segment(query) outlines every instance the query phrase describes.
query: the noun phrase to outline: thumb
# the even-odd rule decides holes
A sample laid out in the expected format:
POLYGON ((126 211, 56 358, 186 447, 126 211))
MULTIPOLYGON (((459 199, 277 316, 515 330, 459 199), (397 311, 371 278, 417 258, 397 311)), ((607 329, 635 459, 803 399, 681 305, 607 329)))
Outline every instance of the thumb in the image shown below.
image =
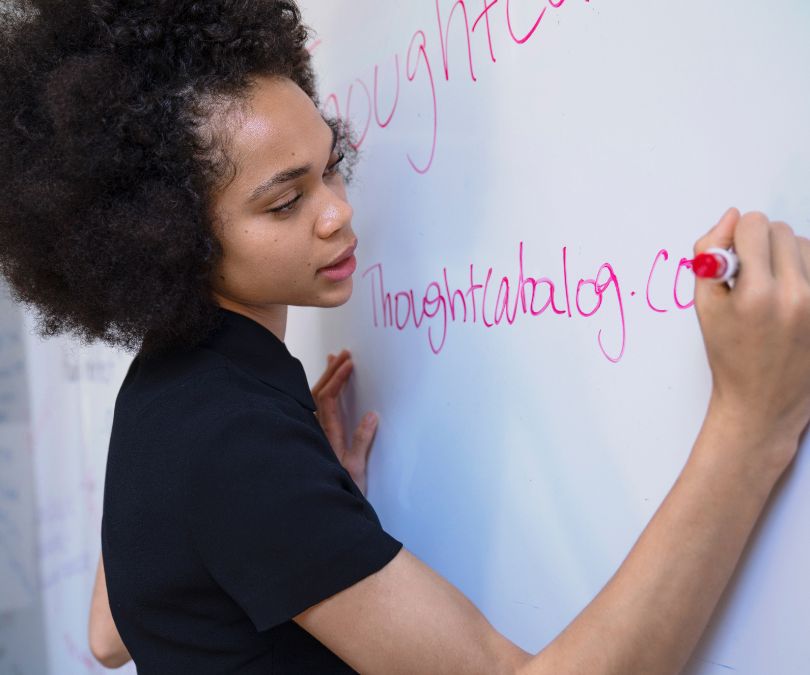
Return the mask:
MULTIPOLYGON (((712 247, 728 249, 733 245, 735 228, 740 219, 741 215, 737 208, 731 207, 723 215, 717 223, 704 235, 696 241, 692 252, 696 255, 712 247)), ((727 294, 730 290, 726 284, 695 277, 695 298, 698 303, 712 296, 719 296, 727 294)))
POLYGON ((739 210, 734 207, 730 207, 723 215, 720 219, 705 235, 698 239, 694 246, 694 254, 696 255, 711 247, 730 248, 733 243, 734 237, 734 230, 741 216, 739 210))

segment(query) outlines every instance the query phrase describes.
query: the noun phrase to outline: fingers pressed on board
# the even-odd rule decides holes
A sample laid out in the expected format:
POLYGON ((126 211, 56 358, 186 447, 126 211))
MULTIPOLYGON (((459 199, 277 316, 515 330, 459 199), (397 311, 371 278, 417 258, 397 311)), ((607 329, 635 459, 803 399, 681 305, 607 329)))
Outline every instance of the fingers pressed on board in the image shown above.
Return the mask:
POLYGON ((348 350, 343 350, 336 356, 329 354, 327 358, 327 368, 321 376, 316 384, 312 388, 313 395, 316 395, 321 389, 332 377, 337 369, 339 369, 343 362, 352 357, 348 350))
POLYGON ((331 377, 322 387, 319 392, 319 396, 334 397, 338 395, 350 376, 353 369, 353 362, 350 360, 344 360, 338 368, 333 372, 331 377))

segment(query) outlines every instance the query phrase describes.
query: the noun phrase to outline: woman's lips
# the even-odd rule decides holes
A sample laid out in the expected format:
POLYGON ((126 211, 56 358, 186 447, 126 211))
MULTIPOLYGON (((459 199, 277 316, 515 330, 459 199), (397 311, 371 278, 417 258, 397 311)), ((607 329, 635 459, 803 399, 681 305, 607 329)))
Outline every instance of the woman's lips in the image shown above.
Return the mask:
POLYGON ((322 275, 328 279, 335 282, 347 279, 353 274, 357 265, 355 255, 351 255, 340 262, 332 266, 319 269, 318 274, 322 275))

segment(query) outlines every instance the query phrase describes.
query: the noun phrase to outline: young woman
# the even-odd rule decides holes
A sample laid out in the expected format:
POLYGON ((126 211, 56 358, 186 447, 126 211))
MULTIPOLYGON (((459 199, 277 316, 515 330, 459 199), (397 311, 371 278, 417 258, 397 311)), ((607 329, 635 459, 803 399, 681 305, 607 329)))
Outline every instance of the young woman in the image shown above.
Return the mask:
POLYGON ((496 631, 470 601, 383 530, 364 494, 366 459, 375 425, 373 415, 357 429, 351 447, 346 446, 335 401, 353 366, 349 353, 334 357, 311 393, 300 364, 283 345, 288 305, 338 306, 350 298, 356 244, 341 168, 346 152, 342 129, 319 114, 299 11, 290 0, 72 0, 21 4, 2 13, 0 266, 19 299, 39 309, 43 334, 65 332, 138 350, 116 400, 105 487, 102 550, 90 619, 90 645, 100 661, 113 667, 133 658, 140 673, 580 673, 676 673, 688 659, 777 480, 793 459, 810 413, 810 243, 762 214, 729 210, 694 248, 735 246, 742 270, 734 289, 698 280, 695 301, 714 378, 707 416, 681 476, 613 578, 566 630, 538 654, 528 654, 496 631))

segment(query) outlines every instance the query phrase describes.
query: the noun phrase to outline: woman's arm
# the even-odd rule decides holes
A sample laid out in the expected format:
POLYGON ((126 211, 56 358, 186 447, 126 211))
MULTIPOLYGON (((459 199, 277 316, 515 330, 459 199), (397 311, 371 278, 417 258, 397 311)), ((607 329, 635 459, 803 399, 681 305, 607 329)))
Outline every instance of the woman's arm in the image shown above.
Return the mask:
POLYGON ((102 556, 100 554, 91 602, 88 633, 91 652, 98 661, 107 668, 118 668, 132 659, 119 634, 111 615, 102 556))
POLYGON ((498 632, 461 592, 408 551, 403 549, 384 569, 298 615, 293 619, 358 671, 365 674, 564 675, 665 675, 679 672, 697 642, 732 571, 775 478, 772 472, 758 476, 712 455, 717 447, 732 453, 763 450, 769 442, 775 450, 792 448, 787 441, 763 439, 761 446, 728 432, 717 408, 709 414, 683 473, 615 576, 568 628, 537 655, 528 654, 498 632))
POLYGON ((795 451, 796 440, 777 434, 749 438, 720 412, 711 411, 707 417, 691 455, 678 480, 614 577, 585 609, 538 657, 527 662, 519 672, 526 675, 558 673, 664 674, 680 672, 701 635, 737 563, 751 531, 780 472, 765 464, 747 466, 725 461, 718 449, 737 454, 795 451))
POLYGON ((810 411, 810 242, 796 238, 785 223, 771 223, 761 214, 748 214, 733 228, 736 212, 696 245, 696 252, 715 245, 727 248, 733 244, 747 266, 732 292, 723 284, 697 283, 696 300, 714 384, 708 414, 688 461, 677 482, 617 573, 578 618, 544 651, 543 658, 529 662, 522 672, 659 673, 679 672, 707 624, 776 481, 793 459, 810 411), (551 670, 546 669, 543 659, 549 660, 551 670))
POLYGON ((696 302, 715 384, 706 418, 680 477, 614 577, 572 623, 538 655, 529 655, 500 634, 462 593, 404 549, 377 573, 297 615, 294 620, 361 673, 445 673, 523 675, 663 675, 680 672, 705 627, 775 483, 795 456, 799 437, 810 415, 810 242, 796 238, 789 227, 753 212, 742 218, 732 209, 695 248, 735 245, 743 270, 733 290, 701 280, 697 283, 696 302))

